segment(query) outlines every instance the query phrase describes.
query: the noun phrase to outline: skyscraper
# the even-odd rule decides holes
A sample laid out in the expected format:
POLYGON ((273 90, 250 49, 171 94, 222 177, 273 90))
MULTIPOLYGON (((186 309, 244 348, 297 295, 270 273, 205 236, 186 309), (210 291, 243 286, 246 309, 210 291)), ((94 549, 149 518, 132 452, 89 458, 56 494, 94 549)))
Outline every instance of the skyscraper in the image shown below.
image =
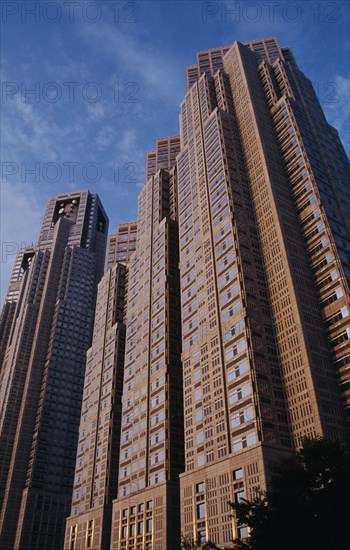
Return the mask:
MULTIPOLYGON (((188 90, 180 108, 180 148, 175 169, 164 171, 157 163, 155 150, 147 154, 147 183, 139 197, 138 242, 129 282, 123 416, 120 449, 118 497, 113 506, 112 549, 178 549, 177 504, 174 508, 166 495, 167 480, 174 474, 173 502, 180 500, 182 534, 224 546, 234 537, 246 537, 248 528, 234 524, 227 502, 255 495, 258 488, 268 487, 271 463, 294 452, 305 436, 321 435, 342 440, 346 432, 346 410, 349 405, 349 297, 350 259, 348 162, 336 131, 327 124, 310 82, 300 71, 289 48, 280 48, 274 37, 201 52, 187 74, 188 90), (175 480, 182 467, 180 453, 174 454, 182 434, 169 411, 168 372, 179 372, 180 364, 173 360, 173 370, 166 366, 167 341, 176 335, 180 315, 170 313, 175 294, 164 301, 169 315, 157 311, 157 300, 166 294, 165 272, 158 267, 162 247, 176 255, 176 236, 168 246, 158 233, 173 222, 178 228, 181 301, 182 357, 184 436, 184 472, 180 474, 180 496, 175 480), (174 209, 165 208, 169 193, 175 196, 174 209)), ((176 400, 182 395, 178 380, 176 400)))
POLYGON ((87 360, 82 407, 72 500, 71 514, 67 521, 66 529, 65 548, 73 550, 83 548, 109 548, 111 527, 112 502, 117 495, 123 383, 124 378, 125 328, 125 302, 127 266, 136 246, 137 224, 133 222, 119 225, 115 234, 110 235, 107 253, 107 270, 99 284, 92 345, 87 354, 87 360))
POLYGON ((349 407, 349 298, 350 258, 348 162, 336 131, 327 124, 311 84, 298 68, 289 48, 281 48, 273 37, 198 54, 198 64, 188 70, 189 88, 180 109, 181 152, 177 160, 178 178, 180 265, 182 315, 185 441, 185 472, 181 476, 181 528, 184 533, 225 545, 235 536, 245 537, 248 529, 234 525, 227 502, 252 497, 258 487, 267 488, 270 463, 299 446, 303 437, 319 435, 341 439, 346 433, 345 409, 349 407))
POLYGON ((103 272, 108 225, 108 220, 98 196, 87 191, 82 191, 53 196, 47 206, 37 246, 24 248, 18 253, 3 310, 2 323, 6 330, 2 352, 4 358, 1 373, 0 405, 1 499, 0 542, 1 548, 60 548, 63 543, 65 521, 70 509, 87 349, 91 342, 97 286, 103 272))
POLYGON ((113 504, 111 548, 165 548, 179 546, 180 536, 180 525, 179 474, 183 469, 183 431, 180 306, 178 260, 178 240, 176 182, 176 172, 173 167, 179 148, 179 137, 158 139, 156 150, 147 155, 147 181, 139 196, 137 246, 129 272, 126 323, 127 327, 126 340, 124 386, 122 401, 122 419, 118 489, 118 497, 113 504))

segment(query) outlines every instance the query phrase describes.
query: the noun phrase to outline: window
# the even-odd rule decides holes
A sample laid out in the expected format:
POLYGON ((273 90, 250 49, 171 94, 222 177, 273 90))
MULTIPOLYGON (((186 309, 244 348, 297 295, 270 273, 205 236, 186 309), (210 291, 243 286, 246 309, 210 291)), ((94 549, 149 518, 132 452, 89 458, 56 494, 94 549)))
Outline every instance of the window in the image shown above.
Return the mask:
POLYGON ((205 452, 206 456, 206 462, 212 462, 214 459, 214 450, 209 450, 205 452))
POLYGON ((196 401, 200 400, 202 396, 202 392, 201 388, 198 388, 195 392, 195 399, 196 401))
POLYGON ((147 501, 146 505, 146 509, 149 510, 151 510, 153 507, 153 501, 151 500, 149 501, 147 501))
POLYGON ((239 528, 238 529, 238 538, 243 539, 248 537, 248 528, 246 527, 241 527, 239 528))
POLYGON ((237 301, 226 311, 222 313, 222 320, 225 321, 227 320, 241 309, 241 302, 239 301, 237 301))
POLYGON ((220 304, 224 304, 225 303, 238 294, 239 290, 239 286, 240 285, 236 284, 232 286, 232 288, 226 291, 220 297, 220 304))
POLYGON ((233 451, 236 452, 255 444, 257 442, 257 438, 255 432, 251 433, 246 436, 240 437, 233 441, 233 451))
POLYGON ((229 403, 232 404, 246 397, 252 393, 252 389, 250 383, 247 383, 240 388, 236 390, 229 394, 229 403))
POLYGON ((232 359, 232 358, 245 350, 247 346, 247 344, 245 340, 240 340, 233 348, 229 348, 225 353, 225 357, 226 361, 228 361, 232 359))
POLYGON ((146 532, 148 532, 148 533, 152 531, 152 519, 150 518, 146 520, 146 532))
POLYGON ((205 504, 203 503, 199 503, 201 504, 197 504, 197 519, 203 519, 205 516, 205 504))
POLYGON ((196 484, 196 492, 199 493, 204 491, 204 482, 199 482, 201 483, 196 484))
POLYGON ((228 371, 227 374, 227 381, 230 382, 243 374, 244 374, 249 371, 249 367, 247 359, 242 362, 233 369, 228 371))
POLYGON ((249 407, 243 411, 238 412, 234 415, 231 418, 231 427, 234 428, 250 420, 254 419, 254 412, 253 407, 249 407))
POLYGON ((75 550, 76 539, 77 533, 77 525, 75 525, 71 527, 70 545, 70 550, 75 550))
POLYGON ((226 444, 225 444, 218 446, 218 457, 220 458, 227 455, 227 449, 226 444))
POLYGON ((238 480, 242 478, 243 476, 243 470, 241 467, 240 469, 234 470, 233 473, 233 478, 234 480, 238 480))
POLYGON ((229 329, 225 331, 224 336, 224 341, 226 341, 237 334, 243 331, 244 327, 244 323, 243 320, 239 320, 234 326, 229 329))
POLYGON ((197 457, 197 462, 198 466, 203 466, 205 463, 205 458, 204 454, 199 454, 197 457))
POLYGON ((86 548, 88 549, 92 548, 93 536, 93 520, 89 520, 87 524, 87 531, 86 544, 86 548))

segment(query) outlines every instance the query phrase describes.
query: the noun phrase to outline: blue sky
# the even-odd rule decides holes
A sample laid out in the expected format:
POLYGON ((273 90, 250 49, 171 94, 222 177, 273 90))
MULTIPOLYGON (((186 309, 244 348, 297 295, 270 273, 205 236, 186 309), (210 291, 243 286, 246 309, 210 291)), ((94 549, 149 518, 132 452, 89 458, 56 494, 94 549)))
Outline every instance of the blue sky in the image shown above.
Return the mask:
POLYGON ((99 193, 109 217, 111 231, 120 222, 136 219, 137 197, 144 180, 144 154, 153 147, 157 137, 177 134, 179 105, 185 94, 185 66, 194 63, 196 51, 227 44, 274 35, 282 45, 290 45, 301 68, 314 84, 329 122, 337 127, 349 155, 349 3, 340 1, 233 1, 205 2, 200 0, 186 1, 62 1, 49 2, 5 1, 1 2, 2 50, 1 130, 2 138, 1 228, 1 301, 5 294, 16 251, 19 246, 31 244, 37 240, 45 204, 52 194, 83 188, 99 193))

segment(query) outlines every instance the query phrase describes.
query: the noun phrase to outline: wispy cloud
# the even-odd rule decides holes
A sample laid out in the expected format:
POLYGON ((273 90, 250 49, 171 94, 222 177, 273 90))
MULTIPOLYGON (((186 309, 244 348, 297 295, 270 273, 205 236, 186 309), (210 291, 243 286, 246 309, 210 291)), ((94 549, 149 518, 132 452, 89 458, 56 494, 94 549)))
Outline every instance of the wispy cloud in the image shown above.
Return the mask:
POLYGON ((183 85, 182 78, 177 78, 177 72, 183 77, 183 67, 179 66, 177 58, 171 59, 168 52, 163 52, 150 43, 144 45, 139 37, 139 39, 120 29, 102 22, 97 26, 82 26, 82 37, 89 41, 93 40, 103 52, 107 52, 114 55, 115 61, 115 66, 128 78, 135 76, 138 83, 142 83, 141 93, 154 94, 158 100, 171 101, 178 100, 183 92, 183 85))
POLYGON ((93 121, 99 120, 104 118, 106 115, 106 106, 101 103, 103 102, 98 102, 100 103, 90 103, 92 104, 87 103, 86 107, 88 114, 89 118, 93 121))
POLYGON ((105 148, 111 144, 116 138, 116 133, 112 126, 110 125, 106 125, 101 128, 98 132, 96 136, 96 144, 98 149, 101 150, 105 148))
POLYGON ((19 249, 24 246, 29 246, 36 242, 38 237, 44 205, 39 202, 36 197, 32 186, 20 184, 15 185, 3 182, 1 186, 1 289, 1 301, 3 301, 7 290, 7 286, 13 266, 16 254, 19 249))
MULTIPOLYGON (((243 41, 275 34, 282 44, 292 47, 299 65, 314 82, 327 83, 334 70, 334 56, 329 50, 329 43, 336 44, 339 66, 338 75, 334 80, 337 86, 337 104, 323 104, 328 120, 338 129, 343 140, 348 139, 348 81, 346 77, 344 18, 339 10, 337 23, 327 23, 328 10, 319 9, 319 20, 315 21, 315 11, 305 3, 297 2, 302 8, 301 18, 295 23, 288 23, 284 10, 286 2, 275 3, 275 16, 271 22, 267 4, 262 5, 263 16, 250 21, 255 8, 237 1, 238 16, 229 16, 226 23, 221 11, 231 7, 231 3, 219 2, 215 17, 203 23, 203 2, 139 1, 138 24, 124 23, 126 13, 121 11, 119 21, 112 24, 113 14, 108 3, 101 2, 104 17, 96 24, 88 22, 77 7, 74 23, 62 21, 58 24, 33 23, 32 18, 19 27, 16 19, 4 26, 8 48, 2 60, 2 82, 24 83, 30 91, 38 82, 41 92, 46 83, 53 82, 62 90, 62 98, 54 104, 42 98, 36 103, 31 95, 27 102, 23 102, 20 92, 2 104, 2 158, 4 162, 23 163, 31 170, 35 165, 55 162, 63 168, 63 175, 55 184, 40 176, 40 183, 23 182, 20 172, 6 182, 2 211, 3 239, 19 243, 25 234, 30 241, 36 240, 44 207, 50 195, 74 188, 87 187, 100 194, 107 208, 112 227, 120 221, 135 217, 138 191, 144 180, 145 152, 153 148, 156 138, 178 132, 178 109, 185 92, 185 65, 193 63, 197 50, 230 43, 237 39, 243 41), (89 162, 98 163, 102 170, 102 177, 96 182, 89 181, 82 168, 89 162), (94 81, 102 92, 97 101, 90 101, 83 88, 94 81), (64 165, 68 162, 77 163, 74 178, 69 178, 64 165), (68 96, 67 82, 74 82, 74 102, 68 96)), ((289 17, 293 18, 295 7, 290 4, 289 17)), ((8 275, 10 262, 2 265, 8 275)))
POLYGON ((334 85, 329 96, 327 101, 323 105, 326 117, 329 123, 337 129, 342 139, 345 148, 349 155, 350 149, 350 78, 346 78, 340 75, 336 75, 332 83, 334 85))

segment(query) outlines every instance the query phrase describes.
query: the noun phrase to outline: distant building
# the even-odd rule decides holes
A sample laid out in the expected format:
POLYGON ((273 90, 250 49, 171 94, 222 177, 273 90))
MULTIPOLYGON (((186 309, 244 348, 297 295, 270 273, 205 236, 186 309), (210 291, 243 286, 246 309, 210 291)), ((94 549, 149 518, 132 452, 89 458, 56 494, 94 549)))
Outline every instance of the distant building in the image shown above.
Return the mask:
POLYGON ((7 550, 33 548, 57 549, 63 546, 65 520, 70 511, 87 349, 91 343, 97 285, 103 273, 108 226, 108 220, 98 196, 86 190, 53 196, 47 206, 37 246, 22 249, 17 256, 2 314, 2 325, 7 333, 3 340, 0 397, 0 472, 1 476, 0 495, 0 546, 7 550))

